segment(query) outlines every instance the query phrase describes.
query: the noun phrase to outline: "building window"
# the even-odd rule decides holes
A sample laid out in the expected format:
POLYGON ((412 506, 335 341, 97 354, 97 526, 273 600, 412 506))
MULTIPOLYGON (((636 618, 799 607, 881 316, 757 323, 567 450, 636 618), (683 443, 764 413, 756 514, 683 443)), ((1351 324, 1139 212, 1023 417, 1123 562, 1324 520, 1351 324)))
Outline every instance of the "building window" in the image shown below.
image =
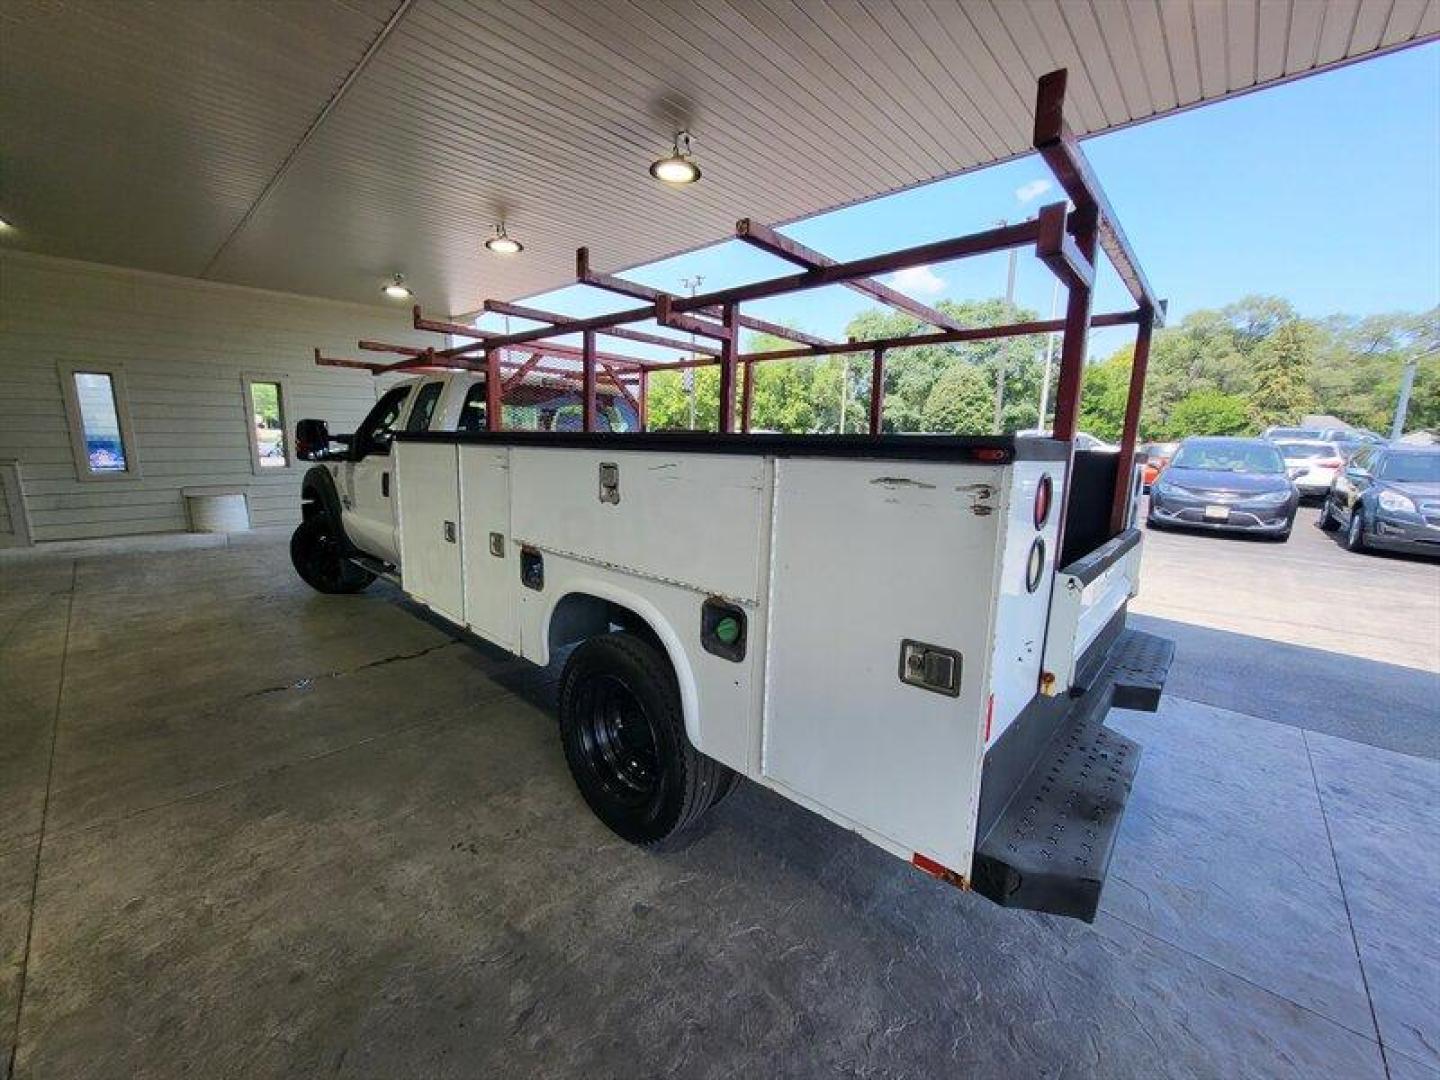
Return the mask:
POLYGON ((258 473, 287 468, 292 464, 290 440, 287 422, 286 379, 278 376, 247 375, 242 380, 253 471, 258 473))
POLYGON ((78 478, 93 480, 134 478, 139 475, 129 417, 123 369, 117 365, 96 366, 61 364, 60 374, 78 478))

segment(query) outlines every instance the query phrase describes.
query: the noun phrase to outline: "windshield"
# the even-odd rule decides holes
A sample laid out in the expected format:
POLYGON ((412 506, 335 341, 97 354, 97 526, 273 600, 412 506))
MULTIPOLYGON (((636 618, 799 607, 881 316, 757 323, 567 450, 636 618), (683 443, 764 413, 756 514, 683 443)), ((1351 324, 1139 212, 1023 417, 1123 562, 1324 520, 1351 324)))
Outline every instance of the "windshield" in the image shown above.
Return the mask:
POLYGON ((1298 428, 1274 428, 1265 433, 1265 437, 1271 439, 1314 439, 1320 437, 1322 433, 1318 430, 1298 428))
POLYGON ((1182 445, 1172 463, 1175 468, 1251 474, 1283 474, 1285 470, 1283 459, 1273 446, 1258 442, 1226 442, 1222 443, 1188 443, 1182 445))
POLYGON ((1380 466, 1378 473, 1378 478, 1395 482, 1440 483, 1440 454, 1392 454, 1387 456, 1380 466))
POLYGON ((1282 442, 1275 445, 1286 460, 1308 460, 1340 456, 1338 449, 1331 445, 1325 444, 1282 442))

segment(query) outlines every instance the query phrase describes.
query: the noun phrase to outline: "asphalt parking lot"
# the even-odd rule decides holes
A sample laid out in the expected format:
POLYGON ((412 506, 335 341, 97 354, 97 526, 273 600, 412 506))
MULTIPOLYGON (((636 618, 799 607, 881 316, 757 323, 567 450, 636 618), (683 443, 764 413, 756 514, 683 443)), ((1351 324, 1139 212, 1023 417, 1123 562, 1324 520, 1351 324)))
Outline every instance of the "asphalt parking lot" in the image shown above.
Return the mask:
POLYGON ((1146 530, 1141 592, 1132 605, 1136 625, 1176 640, 1177 656, 1166 691, 1180 697, 1413 755, 1440 759, 1440 562, 1407 555, 1348 552, 1337 535, 1317 528, 1318 509, 1302 505, 1289 542, 1283 543, 1217 533, 1146 530))
POLYGON ((1424 745, 1435 720, 1436 566, 1403 560, 1354 558, 1304 526, 1285 547, 1173 533, 1148 537, 1140 620, 1176 636, 1179 657, 1159 713, 1112 713, 1112 724, 1145 747, 1099 916, 1093 925, 1005 909, 939 882, 754 784, 744 784, 682 848, 655 854, 619 842, 585 810, 565 767, 553 726, 555 675, 456 637, 384 586, 357 597, 316 596, 289 572, 283 536, 243 536, 224 549, 5 565, 0 590, 0 1019, 17 1080, 189 1076, 856 1077, 1419 1078, 1440 1076, 1440 851, 1440 766, 1394 744, 1424 745), (1352 654, 1324 612, 1357 601, 1376 614, 1354 624, 1352 654))

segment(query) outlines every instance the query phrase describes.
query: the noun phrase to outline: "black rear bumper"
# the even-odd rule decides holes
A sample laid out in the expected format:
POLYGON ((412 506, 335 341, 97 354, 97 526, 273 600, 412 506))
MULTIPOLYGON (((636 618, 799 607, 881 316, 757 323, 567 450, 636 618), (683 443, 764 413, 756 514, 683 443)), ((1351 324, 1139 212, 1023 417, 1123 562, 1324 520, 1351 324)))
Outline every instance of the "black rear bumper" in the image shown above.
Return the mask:
POLYGON ((972 870, 972 888, 996 903, 1093 921, 1142 748, 1136 743, 1103 726, 1110 707, 1155 711, 1174 651, 1170 641, 1137 631, 1118 629, 1089 668, 1093 673, 1078 697, 1038 700, 987 753, 979 835, 972 870), (992 784, 989 799, 984 784, 992 784))

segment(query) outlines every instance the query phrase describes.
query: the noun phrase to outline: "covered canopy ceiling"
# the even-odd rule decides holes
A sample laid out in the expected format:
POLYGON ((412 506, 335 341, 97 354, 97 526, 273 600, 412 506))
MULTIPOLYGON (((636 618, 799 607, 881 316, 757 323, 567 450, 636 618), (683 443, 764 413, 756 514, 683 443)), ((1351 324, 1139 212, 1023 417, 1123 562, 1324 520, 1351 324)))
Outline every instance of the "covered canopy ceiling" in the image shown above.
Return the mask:
POLYGON ((589 243, 602 270, 640 264, 728 236, 741 215, 779 223, 1026 153, 1037 77, 1059 66, 1071 69, 1071 126, 1091 134, 1423 39, 1440 31, 1440 0, 480 0, 151 0, 3 0, 0 20, 0 216, 13 224, 7 246, 164 272, 378 304, 382 280, 401 270, 429 309, 473 311, 483 298, 527 295, 573 280, 575 247, 589 243), (664 188, 646 173, 679 128, 690 129, 705 178, 687 189, 664 188), (528 249, 515 259, 490 256, 481 245, 501 218, 528 249))

